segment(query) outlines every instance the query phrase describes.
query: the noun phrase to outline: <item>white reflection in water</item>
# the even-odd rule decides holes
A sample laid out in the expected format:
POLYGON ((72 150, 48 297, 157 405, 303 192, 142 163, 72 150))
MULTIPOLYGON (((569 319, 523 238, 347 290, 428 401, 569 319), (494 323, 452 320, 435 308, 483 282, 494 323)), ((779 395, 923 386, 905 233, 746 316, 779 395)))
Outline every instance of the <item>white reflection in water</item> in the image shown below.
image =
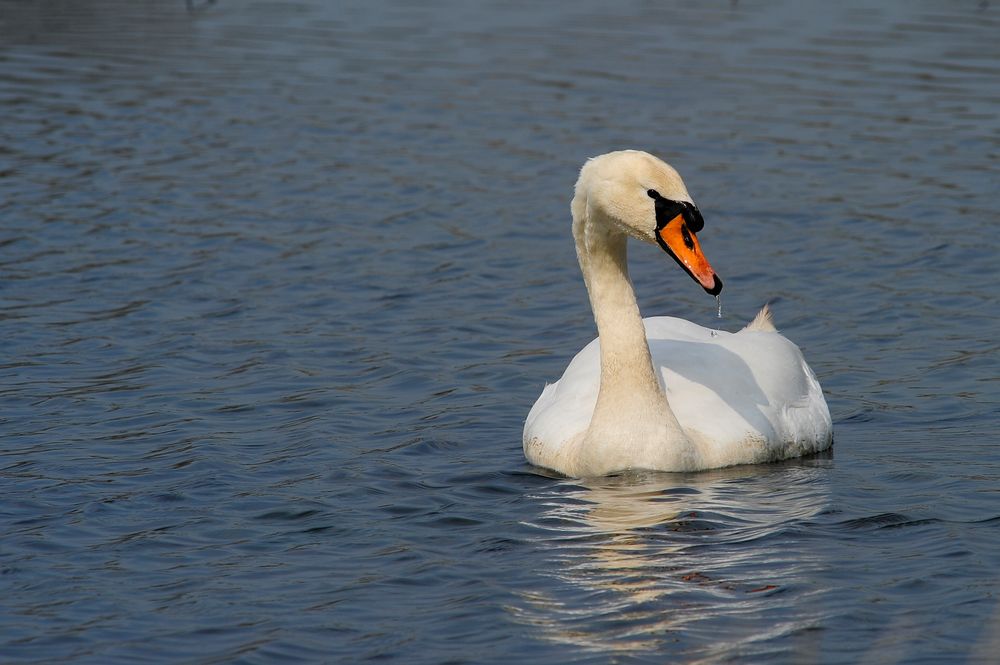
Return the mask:
POLYGON ((765 642, 780 635, 799 635, 794 644, 797 655, 818 654, 817 633, 818 592, 810 575, 824 566, 819 548, 798 539, 798 526, 820 514, 828 504, 828 487, 823 464, 815 460, 778 465, 742 467, 692 475, 641 473, 581 481, 564 481, 535 498, 544 504, 543 514, 534 526, 542 530, 538 544, 552 553, 546 574, 562 582, 546 592, 526 592, 512 612, 519 621, 532 625, 544 639, 605 652, 683 651, 689 657, 714 658, 726 653, 766 650, 765 642))

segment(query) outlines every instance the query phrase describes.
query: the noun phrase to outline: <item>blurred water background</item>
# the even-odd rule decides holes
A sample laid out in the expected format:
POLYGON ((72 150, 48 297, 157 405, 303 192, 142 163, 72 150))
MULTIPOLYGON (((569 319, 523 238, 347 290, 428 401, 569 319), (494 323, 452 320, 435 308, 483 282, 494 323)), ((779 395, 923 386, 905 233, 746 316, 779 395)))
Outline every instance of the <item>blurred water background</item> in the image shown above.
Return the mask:
POLYGON ((995 663, 1000 652, 1000 391, 997 215, 1000 87, 1000 5, 978 1, 700 2, 230 1, 0 0, 0 660, 7 663, 264 662, 550 663, 995 663), (632 247, 633 276, 643 311, 736 330, 769 300, 782 331, 801 346, 826 391, 836 427, 833 453, 816 458, 697 474, 639 474, 585 482, 548 477, 523 462, 522 421, 540 390, 595 333, 569 234, 570 190, 584 158, 624 146, 650 150, 678 167, 707 219, 702 246, 726 284, 722 311, 656 248, 632 247))

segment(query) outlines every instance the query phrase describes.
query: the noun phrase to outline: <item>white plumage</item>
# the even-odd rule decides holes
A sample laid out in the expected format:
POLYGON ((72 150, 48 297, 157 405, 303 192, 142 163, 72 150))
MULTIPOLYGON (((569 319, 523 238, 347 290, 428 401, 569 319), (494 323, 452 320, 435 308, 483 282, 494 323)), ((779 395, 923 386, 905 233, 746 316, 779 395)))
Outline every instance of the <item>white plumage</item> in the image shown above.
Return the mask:
POLYGON ((631 469, 687 471, 778 460, 821 451, 832 444, 832 425, 829 411, 816 378, 796 346, 776 331, 766 306, 747 327, 736 333, 711 330, 676 317, 641 318, 628 276, 625 243, 627 235, 651 243, 661 234, 663 247, 710 293, 722 287, 693 236, 692 202, 680 177, 671 167, 645 152, 621 151, 589 160, 581 171, 572 206, 577 251, 600 335, 573 358, 560 380, 546 387, 526 418, 523 441, 525 455, 531 463, 576 477, 600 475, 631 469), (671 219, 673 203, 688 204, 688 212, 671 219), (665 215, 654 204, 657 199, 670 202, 662 204, 665 215))

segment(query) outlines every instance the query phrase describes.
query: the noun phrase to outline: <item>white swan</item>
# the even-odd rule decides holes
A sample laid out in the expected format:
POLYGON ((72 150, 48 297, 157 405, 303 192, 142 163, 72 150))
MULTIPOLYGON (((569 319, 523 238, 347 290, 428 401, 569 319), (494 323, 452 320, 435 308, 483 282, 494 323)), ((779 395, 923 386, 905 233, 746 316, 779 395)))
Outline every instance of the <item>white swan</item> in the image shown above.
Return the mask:
POLYGON ((824 450, 832 444, 832 421, 821 388, 797 346, 776 331, 766 305, 751 323, 737 333, 717 332, 674 317, 641 318, 627 270, 626 237, 661 245, 709 294, 718 294, 723 285, 702 253, 696 235, 704 223, 677 171, 657 158, 641 151, 617 151, 587 160, 580 173, 571 207, 577 254, 600 335, 572 360, 559 381, 546 386, 525 420, 523 449, 529 463, 575 477, 597 476, 630 469, 688 471, 778 460, 824 450))

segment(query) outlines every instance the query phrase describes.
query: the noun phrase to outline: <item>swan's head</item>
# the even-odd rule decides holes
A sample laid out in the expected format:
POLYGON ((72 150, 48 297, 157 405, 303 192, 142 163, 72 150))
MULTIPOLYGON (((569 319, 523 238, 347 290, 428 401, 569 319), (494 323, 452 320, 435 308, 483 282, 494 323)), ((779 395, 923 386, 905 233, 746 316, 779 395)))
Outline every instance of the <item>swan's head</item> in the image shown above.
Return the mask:
POLYGON ((716 295, 722 291, 722 283, 701 250, 696 234, 704 227, 704 221, 678 172, 660 159, 642 151, 624 150, 605 154, 588 160, 582 169, 575 190, 574 215, 581 204, 586 207, 579 211, 591 219, 599 219, 632 237, 661 247, 697 282, 710 294, 716 295))

